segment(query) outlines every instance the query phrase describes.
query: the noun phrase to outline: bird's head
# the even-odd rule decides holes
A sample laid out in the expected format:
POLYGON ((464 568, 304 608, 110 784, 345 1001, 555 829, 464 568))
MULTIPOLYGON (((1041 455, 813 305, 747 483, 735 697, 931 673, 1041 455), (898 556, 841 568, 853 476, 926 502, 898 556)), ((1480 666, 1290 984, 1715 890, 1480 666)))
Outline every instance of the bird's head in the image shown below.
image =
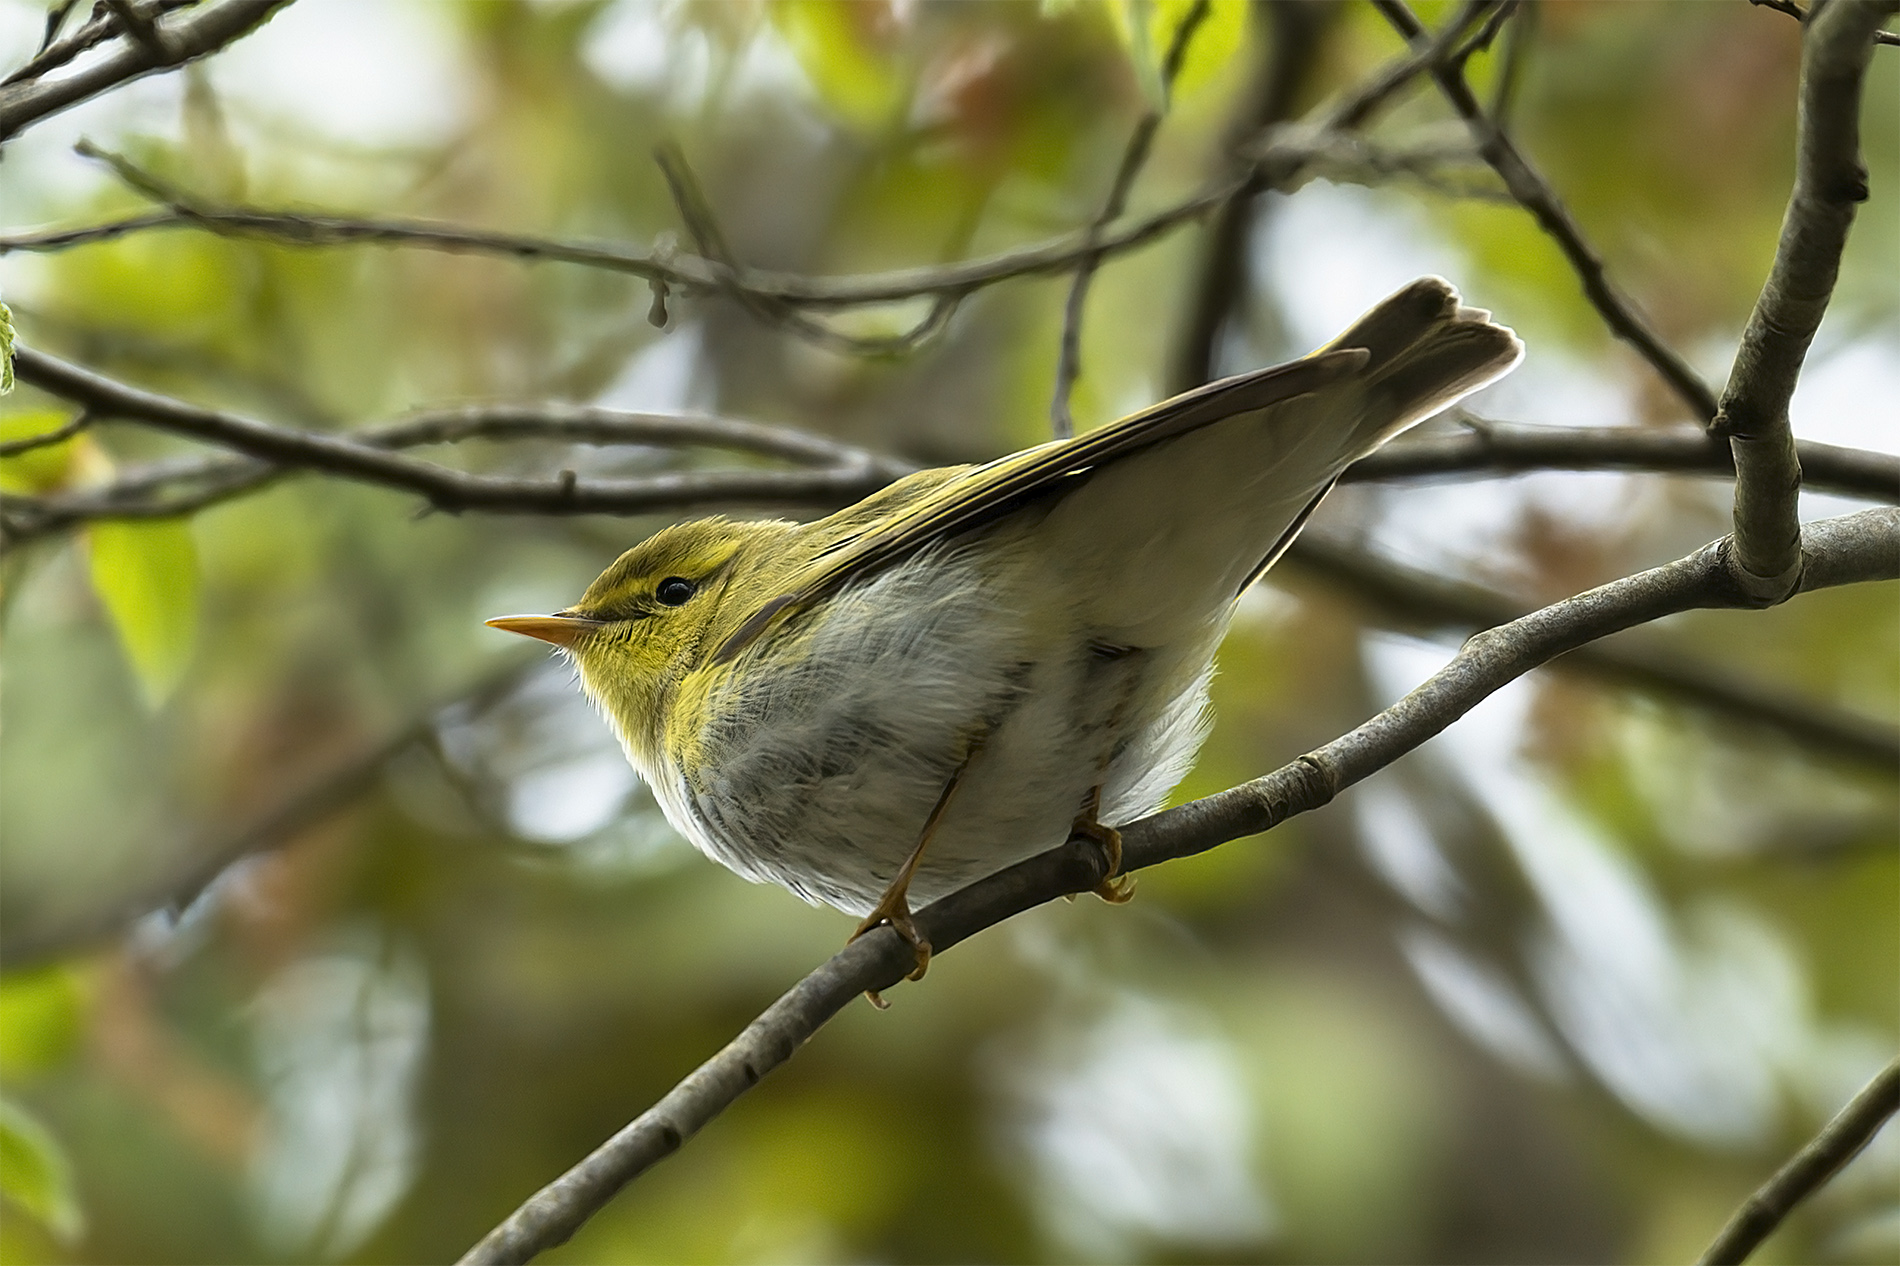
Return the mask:
POLYGON ((624 553, 594 581, 576 604, 550 615, 518 615, 489 619, 487 625, 554 644, 576 664, 584 687, 615 723, 630 751, 643 758, 657 755, 677 684, 693 670, 708 662, 724 637, 775 592, 784 538, 795 526, 780 522, 740 522, 716 517, 668 527, 624 553))

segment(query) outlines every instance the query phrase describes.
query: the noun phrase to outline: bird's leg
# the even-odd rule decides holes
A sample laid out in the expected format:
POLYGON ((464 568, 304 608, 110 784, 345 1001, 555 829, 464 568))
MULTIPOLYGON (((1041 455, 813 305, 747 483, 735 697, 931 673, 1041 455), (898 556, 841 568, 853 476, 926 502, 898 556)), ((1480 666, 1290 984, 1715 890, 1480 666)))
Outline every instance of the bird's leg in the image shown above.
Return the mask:
MULTIPOLYGON (((947 781, 935 805, 926 819, 916 844, 873 910, 864 918, 847 942, 854 941, 886 921, 915 951, 916 969, 906 978, 914 981, 924 977, 931 954, 931 946, 915 926, 908 903, 908 887, 975 753, 974 749, 947 781)), ((876 991, 869 991, 866 996, 879 1010, 888 1007, 876 991)))
POLYGON ((1101 846, 1107 861, 1106 877, 1092 890, 1098 897, 1112 904, 1121 904, 1133 899, 1135 883, 1133 877, 1121 873, 1122 859, 1122 842, 1119 832, 1099 821, 1101 790, 1099 785, 1090 791, 1072 825, 1070 838, 1082 837, 1094 840, 1101 846))

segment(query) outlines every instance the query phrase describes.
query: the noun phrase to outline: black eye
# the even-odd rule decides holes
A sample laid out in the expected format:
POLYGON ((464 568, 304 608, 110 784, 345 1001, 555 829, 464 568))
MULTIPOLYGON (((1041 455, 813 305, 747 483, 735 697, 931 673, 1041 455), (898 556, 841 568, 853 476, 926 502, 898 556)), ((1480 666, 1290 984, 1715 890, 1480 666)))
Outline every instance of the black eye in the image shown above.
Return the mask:
POLYGON ((680 606, 690 599, 696 591, 695 583, 683 577, 668 577, 660 582, 655 591, 656 599, 667 606, 680 606))

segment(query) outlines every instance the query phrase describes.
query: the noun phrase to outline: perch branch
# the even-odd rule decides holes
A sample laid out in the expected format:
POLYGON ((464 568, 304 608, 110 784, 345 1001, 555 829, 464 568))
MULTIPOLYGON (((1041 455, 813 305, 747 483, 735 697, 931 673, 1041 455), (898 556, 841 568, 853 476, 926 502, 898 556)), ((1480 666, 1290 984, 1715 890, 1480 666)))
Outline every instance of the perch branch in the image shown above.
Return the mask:
MULTIPOLYGON (((1409 695, 1349 733, 1262 778, 1122 827, 1124 869, 1131 870, 1190 855, 1260 831, 1329 802, 1341 791, 1421 745, 1499 688, 1541 664, 1603 636, 1683 610, 1747 604, 1728 576, 1725 538, 1676 562, 1599 587, 1473 637, 1449 663, 1409 695)), ((891 990, 914 967, 914 955, 893 929, 882 927, 853 942, 792 988, 735 1038, 648 1110, 510 1214, 463 1257, 462 1263, 519 1263, 565 1241, 619 1190, 671 1153, 793 1053, 847 1003, 866 990, 891 990)), ((1103 879, 1106 858, 1092 842, 1073 840, 947 896, 915 915, 919 930, 940 953, 990 925, 1059 896, 1089 890, 1103 879)), ((1811 561, 1799 581, 1804 589, 1900 576, 1900 510, 1884 507, 1809 525, 1803 541, 1811 561)))

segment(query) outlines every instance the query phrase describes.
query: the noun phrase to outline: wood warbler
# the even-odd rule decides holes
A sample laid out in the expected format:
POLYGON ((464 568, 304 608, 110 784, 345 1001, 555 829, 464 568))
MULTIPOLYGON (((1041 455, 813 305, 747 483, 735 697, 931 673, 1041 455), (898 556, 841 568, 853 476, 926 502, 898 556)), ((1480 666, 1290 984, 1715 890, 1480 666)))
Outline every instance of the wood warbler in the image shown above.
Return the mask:
POLYGON ((1422 278, 1383 301, 1329 347, 1290 363, 1213 382, 1095 431, 978 465, 922 470, 818 522, 702 520, 668 527, 618 557, 573 606, 552 615, 497 617, 490 625, 554 643, 570 658, 671 823, 703 852, 740 874, 865 917, 858 935, 888 919, 917 950, 919 976, 929 956, 909 910, 1082 832, 1102 841, 1111 862, 1101 895, 1125 900, 1116 826, 1155 809, 1187 769, 1208 728, 1206 695, 1213 657, 1241 593, 1278 558, 1347 465, 1515 366, 1522 344, 1439 278, 1422 278))

